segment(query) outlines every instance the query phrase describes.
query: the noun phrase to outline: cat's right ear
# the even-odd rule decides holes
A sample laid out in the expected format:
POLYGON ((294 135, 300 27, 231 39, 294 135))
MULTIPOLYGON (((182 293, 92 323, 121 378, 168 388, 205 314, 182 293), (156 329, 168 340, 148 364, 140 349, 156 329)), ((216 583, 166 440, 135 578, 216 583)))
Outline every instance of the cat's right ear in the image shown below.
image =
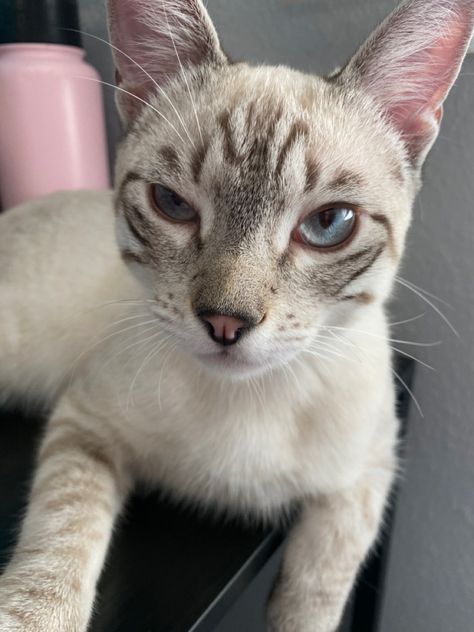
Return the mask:
POLYGON ((143 107, 151 94, 160 92, 169 80, 180 74, 183 69, 204 64, 219 65, 226 63, 227 59, 220 46, 217 34, 208 14, 201 0, 107 0, 110 37, 116 69, 116 80, 119 88, 116 99, 119 112, 123 121, 127 124, 133 121, 143 107))
POLYGON ((439 131, 443 103, 458 74, 474 28, 474 0, 406 0, 394 11, 359 50, 350 62, 334 79, 347 87, 361 89, 379 106, 382 114, 399 134, 405 144, 410 161, 415 169, 420 168, 439 131))

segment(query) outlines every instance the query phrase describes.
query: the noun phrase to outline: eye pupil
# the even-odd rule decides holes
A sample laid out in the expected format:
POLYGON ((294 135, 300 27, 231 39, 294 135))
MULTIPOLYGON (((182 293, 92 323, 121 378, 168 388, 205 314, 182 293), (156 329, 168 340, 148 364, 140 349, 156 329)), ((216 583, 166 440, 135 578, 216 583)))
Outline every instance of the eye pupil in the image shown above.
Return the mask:
POLYGON ((150 187, 150 195, 153 206, 159 213, 167 219, 175 222, 184 223, 189 223, 195 221, 198 217, 197 212, 178 194, 172 190, 160 184, 152 184, 150 187))
POLYGON ((184 202, 183 199, 178 196, 175 192, 171 191, 171 198, 173 203, 177 206, 181 206, 183 203, 184 202))
POLYGON ((318 214, 318 218, 321 226, 324 229, 328 229, 334 222, 335 216, 334 209, 330 209, 322 212, 318 214))
POLYGON ((354 232, 356 226, 357 216, 355 211, 351 208, 339 207, 334 207, 315 213, 308 218, 297 228, 297 236, 299 240, 313 247, 321 249, 334 247, 340 245, 349 239, 354 232))

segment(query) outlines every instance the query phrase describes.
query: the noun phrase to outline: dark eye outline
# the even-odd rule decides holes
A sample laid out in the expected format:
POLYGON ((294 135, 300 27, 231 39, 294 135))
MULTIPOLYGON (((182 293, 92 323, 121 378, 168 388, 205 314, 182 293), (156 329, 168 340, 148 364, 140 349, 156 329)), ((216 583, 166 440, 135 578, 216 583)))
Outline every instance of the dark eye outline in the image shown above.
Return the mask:
POLYGON ((293 231, 291 235, 292 240, 301 245, 314 251, 326 253, 334 252, 342 249, 346 247, 350 244, 357 234, 360 226, 360 217, 362 213, 361 208, 351 203, 341 202, 333 202, 323 206, 305 216, 299 221, 297 226, 293 231), (346 209, 354 211, 354 222, 351 233, 341 242, 332 246, 317 246, 313 245, 305 239, 300 231, 301 226, 311 218, 321 213, 332 209, 346 209))
POLYGON ((183 197, 168 187, 159 183, 150 183, 148 186, 148 198, 152 207, 162 218, 171 223, 180 225, 195 224, 200 222, 200 215, 193 206, 186 201, 183 197), (166 212, 160 205, 156 199, 155 194, 155 187, 160 186, 178 198, 194 212, 194 216, 192 218, 185 220, 181 220, 174 218, 166 213, 166 212))

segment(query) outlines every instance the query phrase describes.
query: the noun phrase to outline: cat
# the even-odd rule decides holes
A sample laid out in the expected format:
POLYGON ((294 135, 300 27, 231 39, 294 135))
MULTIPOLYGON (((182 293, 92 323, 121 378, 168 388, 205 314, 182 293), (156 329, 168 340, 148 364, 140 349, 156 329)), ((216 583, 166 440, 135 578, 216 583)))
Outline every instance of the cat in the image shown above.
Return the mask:
POLYGON ((285 67, 254 67, 228 60, 201 0, 108 0, 109 29, 117 73, 117 104, 126 132, 118 150, 114 193, 71 192, 40 199, 5 213, 0 219, 0 280, 2 312, 0 327, 0 382, 4 396, 36 397, 55 404, 37 457, 37 467, 18 543, 0 581, 0 629, 4 632, 85 632, 90 621, 96 586, 116 518, 136 480, 160 487, 178 498, 234 514, 276 521, 295 501, 302 507, 289 535, 280 572, 267 607, 268 629, 274 632, 335 632, 359 567, 376 538, 396 469, 397 425, 388 327, 384 309, 403 251, 414 199, 421 185, 421 168, 439 130, 443 103, 459 71, 474 25, 474 0, 409 0, 395 10, 343 68, 326 77, 310 76, 285 67))

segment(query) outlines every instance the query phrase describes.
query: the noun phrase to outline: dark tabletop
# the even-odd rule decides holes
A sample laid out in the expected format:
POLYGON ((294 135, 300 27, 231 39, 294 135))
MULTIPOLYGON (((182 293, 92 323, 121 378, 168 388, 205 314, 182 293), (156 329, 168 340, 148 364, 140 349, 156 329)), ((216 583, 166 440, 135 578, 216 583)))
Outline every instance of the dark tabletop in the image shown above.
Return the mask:
MULTIPOLYGON (((248 526, 174 506, 157 495, 137 492, 130 500, 116 530, 99 587, 99 597, 90 632, 204 632, 213 630, 220 619, 258 573, 282 542, 285 534, 275 529, 248 526)), ((19 526, 19 517, 24 509, 34 464, 34 455, 45 423, 38 414, 27 415, 16 410, 4 409, 0 411, 0 569, 7 560, 19 526)), ((407 383, 411 383, 412 363, 400 359, 397 370, 407 383)), ((361 608, 365 618, 367 609, 373 606, 375 593, 368 589, 362 596, 361 608)), ((407 398, 399 389, 399 402, 401 417, 406 418, 407 398)), ((381 579, 381 569, 376 566, 369 585, 381 579)))
MULTIPOLYGON (((157 495, 138 491, 132 496, 118 525, 100 582, 98 604, 89 632, 203 632, 214 629, 217 623, 256 575, 282 542, 283 533, 275 529, 245 526, 236 521, 226 520, 173 505, 157 495)), ((34 464, 34 455, 45 423, 38 415, 3 409, 0 413, 0 568, 6 562, 17 532, 20 515, 24 509, 34 464)))

